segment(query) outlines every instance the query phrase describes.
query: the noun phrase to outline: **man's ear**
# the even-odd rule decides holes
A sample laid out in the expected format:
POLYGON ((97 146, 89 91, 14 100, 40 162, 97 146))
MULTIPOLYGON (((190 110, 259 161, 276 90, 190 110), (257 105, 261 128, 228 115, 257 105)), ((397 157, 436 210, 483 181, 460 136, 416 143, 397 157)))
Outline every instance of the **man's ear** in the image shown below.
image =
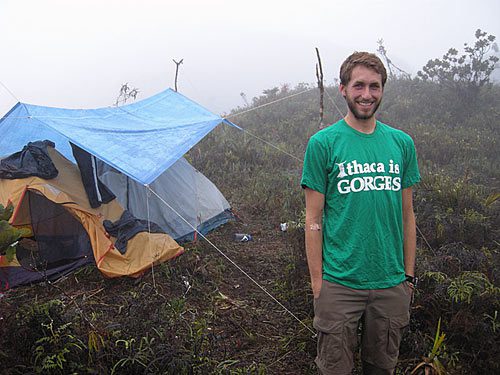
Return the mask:
POLYGON ((339 91, 344 98, 346 97, 346 89, 345 85, 341 84, 339 84, 339 91))

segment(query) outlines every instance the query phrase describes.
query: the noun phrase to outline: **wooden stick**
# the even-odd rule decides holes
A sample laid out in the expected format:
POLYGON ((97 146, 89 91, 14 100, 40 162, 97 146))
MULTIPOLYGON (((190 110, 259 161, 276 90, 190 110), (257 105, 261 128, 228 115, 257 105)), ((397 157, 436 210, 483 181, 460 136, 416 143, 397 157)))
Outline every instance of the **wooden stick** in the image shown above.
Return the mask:
POLYGON ((324 92, 323 73, 321 60, 319 52, 319 50, 316 46, 316 51, 318 62, 316 65, 316 72, 317 82, 320 93, 320 110, 319 123, 319 127, 321 130, 324 126, 323 122, 324 114, 324 92))
POLYGON ((173 60, 176 65, 175 81, 174 84, 175 89, 176 93, 178 91, 177 86, 178 75, 179 65, 181 65, 183 63, 183 59, 182 59, 178 62, 173 59, 173 60))

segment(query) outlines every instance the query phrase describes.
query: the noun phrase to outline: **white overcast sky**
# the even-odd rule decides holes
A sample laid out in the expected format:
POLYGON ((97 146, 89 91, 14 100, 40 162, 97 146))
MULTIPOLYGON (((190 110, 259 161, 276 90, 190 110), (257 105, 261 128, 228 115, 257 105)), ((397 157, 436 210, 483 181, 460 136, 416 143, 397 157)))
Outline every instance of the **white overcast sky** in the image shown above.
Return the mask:
POLYGON ((451 47, 461 48, 464 42, 474 42, 474 31, 478 28, 500 37, 500 0, 422 0, 416 1, 382 0, 359 1, 315 0, 304 1, 238 0, 0 0, 0 114, 4 113, 18 101, 55 107, 92 108, 112 105, 123 82, 140 89, 139 100, 173 86, 175 67, 172 59, 184 59, 179 78, 179 91, 217 113, 226 112, 238 105, 244 105, 239 93, 244 92, 249 99, 266 89, 286 83, 315 82, 314 68, 316 63, 315 46, 320 48, 326 81, 333 82, 343 59, 354 50, 376 51, 378 39, 382 38, 391 58, 403 69, 414 74, 431 58, 440 57, 451 47), (2 84, 12 92, 12 97, 2 84))

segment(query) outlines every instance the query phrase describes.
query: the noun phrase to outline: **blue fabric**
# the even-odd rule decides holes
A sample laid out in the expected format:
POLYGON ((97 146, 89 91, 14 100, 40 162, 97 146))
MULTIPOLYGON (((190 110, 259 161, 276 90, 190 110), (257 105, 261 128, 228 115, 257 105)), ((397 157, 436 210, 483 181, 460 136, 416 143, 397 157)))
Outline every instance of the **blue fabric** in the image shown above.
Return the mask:
POLYGON ((224 122, 235 127, 239 127, 215 114, 173 90, 168 89, 152 97, 125 106, 83 110, 55 108, 18 103, 0 120, 0 156, 6 156, 18 151, 28 142, 47 139, 55 142, 57 150, 70 160, 74 160, 68 140, 72 142, 143 185, 152 182, 220 123, 224 122))

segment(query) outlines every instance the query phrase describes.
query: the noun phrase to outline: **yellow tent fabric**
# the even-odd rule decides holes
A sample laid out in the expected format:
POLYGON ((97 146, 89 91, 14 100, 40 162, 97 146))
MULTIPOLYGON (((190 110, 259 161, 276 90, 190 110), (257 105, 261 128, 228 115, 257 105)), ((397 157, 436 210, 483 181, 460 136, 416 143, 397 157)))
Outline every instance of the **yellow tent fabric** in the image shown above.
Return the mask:
MULTIPOLYGON (((135 235, 127 244, 127 251, 123 255, 114 247, 115 239, 106 232, 102 222, 107 219, 114 222, 120 218, 124 210, 116 199, 95 209, 90 207, 82 182, 78 167, 67 159, 54 149, 49 147, 48 150, 53 162, 59 173, 55 179, 46 180, 36 177, 12 180, 0 179, 0 203, 5 206, 10 200, 16 208, 10 222, 14 226, 29 222, 29 206, 20 204, 27 190, 34 191, 55 203, 63 205, 66 210, 82 224, 89 236, 97 266, 102 273, 109 277, 116 277, 126 275, 136 277, 140 275, 154 264, 164 262, 181 254, 185 250, 167 234, 142 232, 135 235)), ((0 258, 0 267, 13 266, 19 265, 16 259, 8 262, 5 256, 0 258)))

